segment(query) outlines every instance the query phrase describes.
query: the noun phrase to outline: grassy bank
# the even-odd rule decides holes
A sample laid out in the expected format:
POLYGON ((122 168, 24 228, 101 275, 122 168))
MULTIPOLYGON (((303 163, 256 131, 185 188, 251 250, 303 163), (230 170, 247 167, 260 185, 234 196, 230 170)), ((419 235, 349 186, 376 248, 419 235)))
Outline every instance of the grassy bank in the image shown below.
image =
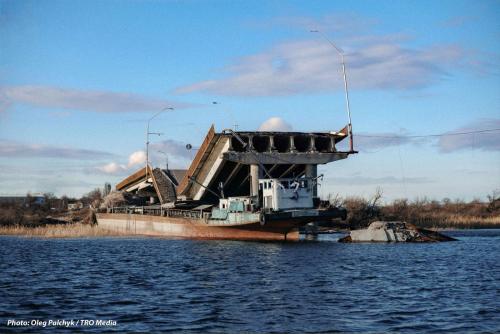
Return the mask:
MULTIPOLYGON (((371 198, 355 197, 342 198, 338 196, 330 196, 329 203, 325 200, 322 205, 347 208, 347 221, 334 223, 336 228, 354 229, 367 227, 371 222, 379 220, 388 221, 405 221, 418 227, 430 229, 481 229, 500 228, 500 193, 496 192, 485 201, 474 200, 469 202, 445 199, 440 201, 424 199, 418 199, 411 201, 407 199, 398 199, 386 204, 381 201, 382 195, 381 191, 377 191, 371 198)), ((120 235, 119 233, 103 230, 96 226, 95 214, 89 208, 75 211, 55 210, 47 207, 5 204, 0 206, 0 234, 7 235, 19 235, 43 237, 91 237, 120 235)), ((327 224, 324 228, 332 228, 331 224, 327 224)))
POLYGON ((106 230, 94 225, 76 223, 74 224, 61 224, 38 226, 34 227, 28 226, 0 226, 0 235, 11 235, 32 237, 53 238, 69 238, 90 237, 121 236, 126 235, 117 232, 106 230))
POLYGON ((433 217, 421 217, 418 219, 409 220, 417 226, 426 228, 439 229, 481 229, 500 228, 500 216, 487 217, 464 215, 454 215, 441 217, 437 215, 433 217))
POLYGON ((500 228, 500 199, 496 196, 491 196, 487 202, 482 202, 478 200, 474 200, 470 202, 466 202, 459 200, 452 201, 448 199, 440 201, 424 199, 418 199, 411 201, 404 199, 395 200, 389 203, 380 203, 381 193, 377 192, 375 195, 368 199, 359 197, 339 198, 335 198, 332 204, 345 207, 348 212, 347 222, 351 227, 358 228, 367 226, 369 223, 377 220, 394 221, 404 221, 413 224, 418 227, 436 229, 477 229, 500 228))
POLYGON ((95 223, 95 216, 92 210, 88 209, 88 208, 75 211, 61 210, 48 210, 45 208, 37 206, 25 207, 21 205, 4 204, 0 206, 0 226, 23 226, 32 227, 57 224, 76 223, 90 224, 95 223))

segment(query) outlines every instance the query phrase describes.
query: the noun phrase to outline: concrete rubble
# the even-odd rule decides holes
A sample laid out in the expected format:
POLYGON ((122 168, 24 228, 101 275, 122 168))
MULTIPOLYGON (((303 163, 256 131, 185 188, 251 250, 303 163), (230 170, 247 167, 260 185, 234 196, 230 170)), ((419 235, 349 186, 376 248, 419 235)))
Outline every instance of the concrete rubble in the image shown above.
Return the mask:
POLYGON ((410 223, 395 221, 377 221, 370 224, 367 229, 352 230, 349 235, 339 240, 339 242, 429 242, 450 241, 457 240, 434 231, 418 228, 410 223))

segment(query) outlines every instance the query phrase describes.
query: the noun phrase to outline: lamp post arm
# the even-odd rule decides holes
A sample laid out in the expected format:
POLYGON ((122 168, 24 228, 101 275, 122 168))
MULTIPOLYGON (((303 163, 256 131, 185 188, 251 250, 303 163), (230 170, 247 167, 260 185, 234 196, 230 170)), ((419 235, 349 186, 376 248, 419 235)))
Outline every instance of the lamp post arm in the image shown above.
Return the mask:
POLYGON ((344 58, 344 54, 342 53, 341 52, 342 67, 343 71, 344 85, 346 104, 346 105, 348 116, 349 125, 348 126, 350 141, 350 151, 352 152, 354 151, 353 144, 352 123, 350 107, 349 95, 348 90, 348 85, 346 71, 344 58))
POLYGON ((352 123, 349 98, 348 90, 348 86, 344 54, 343 50, 336 46, 336 44, 331 41, 325 34, 318 30, 312 30, 309 32, 318 33, 330 44, 331 44, 338 54, 340 55, 341 59, 343 75, 346 106, 348 117, 348 129, 350 141, 350 151, 352 152, 354 151, 353 146, 352 123))
POLYGON ((146 182, 148 181, 148 176, 149 156, 149 135, 152 134, 156 134, 161 135, 158 133, 150 133, 150 122, 156 117, 163 112, 167 110, 174 110, 174 108, 172 107, 166 107, 156 113, 150 118, 148 119, 146 133, 146 168, 145 172, 146 182))

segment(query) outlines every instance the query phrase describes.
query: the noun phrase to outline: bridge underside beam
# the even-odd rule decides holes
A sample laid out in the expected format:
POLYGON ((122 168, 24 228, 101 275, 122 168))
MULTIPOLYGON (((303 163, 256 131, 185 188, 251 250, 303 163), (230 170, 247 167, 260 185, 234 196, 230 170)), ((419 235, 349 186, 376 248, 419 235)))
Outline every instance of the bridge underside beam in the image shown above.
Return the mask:
POLYGON ((318 152, 310 153, 287 153, 265 152, 261 153, 249 152, 240 152, 230 151, 223 154, 223 159, 226 160, 236 162, 243 164, 264 164, 268 165, 281 164, 323 164, 347 158, 350 153, 344 152, 340 152, 322 153, 318 152))

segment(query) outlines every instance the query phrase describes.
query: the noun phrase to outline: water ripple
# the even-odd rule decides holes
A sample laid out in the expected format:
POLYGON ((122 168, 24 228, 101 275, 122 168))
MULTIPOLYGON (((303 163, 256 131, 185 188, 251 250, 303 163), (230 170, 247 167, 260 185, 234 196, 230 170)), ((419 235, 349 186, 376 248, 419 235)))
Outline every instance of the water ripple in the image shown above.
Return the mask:
MULTIPOLYGON (((84 332, 135 332, 232 333, 237 332, 270 333, 393 332, 401 333, 494 332, 500 331, 499 309, 500 305, 500 269, 497 258, 500 253, 500 230, 453 232, 460 242, 435 244, 338 244, 334 236, 324 236, 324 240, 293 243, 271 243, 224 241, 201 241, 136 238, 116 239, 32 239, 0 236, 0 332, 41 332, 43 328, 20 328, 6 327, 7 319, 109 319, 118 321, 117 328, 78 328, 84 332)), ((58 328, 58 332, 71 333, 72 329, 58 328)))

